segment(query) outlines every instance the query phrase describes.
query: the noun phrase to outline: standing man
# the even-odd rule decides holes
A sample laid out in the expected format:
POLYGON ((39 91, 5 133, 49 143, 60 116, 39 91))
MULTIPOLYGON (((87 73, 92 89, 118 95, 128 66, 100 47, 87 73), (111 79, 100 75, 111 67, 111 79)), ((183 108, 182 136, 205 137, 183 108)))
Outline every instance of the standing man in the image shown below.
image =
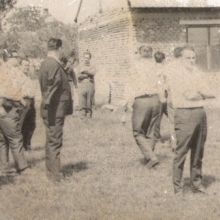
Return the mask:
POLYGON ((133 106, 132 121, 133 129, 133 133, 135 140, 146 160, 148 168, 152 168, 159 164, 159 160, 155 154, 154 150, 156 143, 156 123, 158 119, 160 105, 159 101, 158 76, 154 72, 155 63, 152 59, 152 47, 142 46, 139 49, 140 58, 137 62, 134 72, 133 77, 129 82, 134 83, 130 85, 130 92, 134 98, 133 106))
POLYGON ((24 86, 28 87, 30 91, 29 94, 29 96, 24 98, 26 102, 26 105, 22 114, 21 118, 21 122, 23 139, 23 144, 24 148, 26 151, 30 151, 31 149, 31 141, 34 131, 36 127, 36 116, 35 101, 34 96, 35 96, 34 92, 32 88, 32 82, 29 77, 31 77, 29 75, 30 61, 26 58, 27 59, 22 59, 20 62, 21 66, 20 67, 24 74, 23 73, 23 78, 27 78, 22 82, 26 82, 26 86, 24 83, 24 86))
MULTIPOLYGON (((77 88, 78 90, 78 85, 76 75, 72 67, 68 65, 68 59, 64 56, 63 55, 60 59, 60 62, 64 69, 67 75, 68 81, 70 86, 71 92, 71 102, 73 102, 74 98, 74 86, 76 90, 77 88)), ((72 103, 70 107, 72 110, 72 112, 74 108, 73 103, 72 103)))
MULTIPOLYGON (((158 83, 161 83, 161 87, 164 79, 163 72, 165 60, 165 54, 163 52, 157 51, 154 55, 155 63, 156 61, 154 72, 158 77, 158 83)), ((167 103, 165 99, 163 103, 162 101, 160 104, 160 109, 158 118, 156 126, 156 135, 158 140, 162 139, 161 138, 160 130, 162 117, 164 113, 168 118, 167 105, 167 103)), ((166 97, 166 93, 164 91, 164 97, 166 97)))
POLYGON ((39 78, 41 89, 42 94, 41 111, 41 116, 43 120, 46 130, 46 148, 45 150, 47 175, 50 180, 55 181, 59 181, 64 178, 61 171, 60 158, 60 153, 62 146, 63 129, 65 117, 67 113, 69 106, 69 101, 71 97, 70 89, 68 81, 67 76, 63 68, 59 62, 59 56, 62 46, 62 40, 55 38, 51 38, 48 42, 48 55, 42 64, 40 68, 39 74, 39 78))
POLYGON ((174 123, 177 141, 177 145, 174 151, 175 154, 173 164, 173 176, 174 192, 177 194, 182 194, 182 187, 181 183, 184 165, 188 150, 191 149, 190 166, 190 180, 193 188, 193 192, 206 193, 202 185, 202 162, 207 132, 207 127, 206 114, 203 107, 206 99, 210 99, 215 97, 211 90, 207 85, 206 78, 195 66, 195 53, 193 48, 187 46, 182 48, 181 52, 181 56, 176 64, 170 71, 167 75, 167 80, 168 90, 171 96, 173 106, 175 110, 174 123))
POLYGON ((3 171, 7 174, 10 169, 9 164, 9 149, 11 150, 12 154, 15 164, 16 171, 21 174, 30 174, 30 169, 28 169, 27 161, 24 155, 23 144, 23 139, 21 131, 21 123, 20 118, 24 110, 24 106, 27 104, 23 98, 29 96, 29 90, 23 86, 22 73, 18 68, 19 64, 17 57, 15 55, 7 53, 4 57, 6 63, 2 64, 0 72, 1 72, 0 77, 1 82, 3 82, 0 89, 0 145, 1 167, 3 171))
POLYGON ((94 102, 95 88, 94 75, 95 77, 96 71, 95 73, 95 68, 91 66, 90 61, 92 57, 91 53, 87 52, 85 52, 83 56, 84 60, 84 62, 81 66, 80 64, 80 70, 78 78, 79 84, 79 92, 78 90, 79 98, 79 106, 81 114, 81 119, 85 119, 88 116, 90 119, 92 116, 92 106, 94 102))

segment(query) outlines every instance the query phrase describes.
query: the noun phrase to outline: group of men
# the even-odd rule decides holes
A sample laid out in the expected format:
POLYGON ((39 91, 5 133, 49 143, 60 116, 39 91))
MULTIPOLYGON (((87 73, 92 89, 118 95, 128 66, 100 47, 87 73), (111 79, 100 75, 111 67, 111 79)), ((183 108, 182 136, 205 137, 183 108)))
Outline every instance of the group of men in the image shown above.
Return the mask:
POLYGON ((154 55, 155 61, 153 61, 153 51, 151 47, 143 46, 139 48, 140 57, 134 69, 133 79, 128 84, 128 99, 133 98, 133 111, 132 116, 133 134, 136 142, 146 160, 146 164, 148 168, 153 168, 159 165, 159 161, 154 151, 157 140, 160 138, 160 123, 163 112, 167 112, 170 124, 171 143, 174 152, 173 169, 173 178, 174 192, 178 195, 183 193, 182 188, 182 178, 184 165, 187 153, 191 149, 190 166, 190 178, 193 192, 200 193, 206 193, 202 183, 202 161, 207 132, 207 126, 206 115, 204 108, 205 100, 215 98, 215 96, 209 87, 206 75, 199 70, 195 64, 196 59, 194 49, 188 46, 179 47, 174 50, 175 59, 164 66, 165 55, 161 52, 156 52, 154 55))
MULTIPOLYGON (((83 118, 92 118, 92 108, 95 90, 94 83, 94 78, 95 72, 94 68, 90 66, 91 54, 85 51, 84 58, 84 62, 81 66, 78 80, 72 66, 67 64, 69 59, 62 55, 62 40, 55 38, 50 38, 47 44, 48 52, 47 56, 41 66, 39 72, 39 79, 42 96, 42 100, 40 109, 46 132, 45 156, 46 158, 46 172, 49 179, 53 181, 61 181, 64 177, 61 171, 60 160, 60 153, 62 146, 63 128, 65 116, 73 113, 73 84, 77 90, 79 83, 79 109, 83 118)), ((33 87, 32 82, 28 76, 29 72, 30 61, 26 58, 22 58, 18 57, 17 52, 4 50, 3 56, 4 62, 1 63, 0 68, 2 85, 0 91, 0 165, 1 175, 5 176, 18 174, 22 175, 35 173, 28 166, 27 159, 23 151, 31 151, 31 139, 36 126, 36 113, 33 87), (16 169, 12 168, 9 162, 9 148, 11 151, 16 169)))
MULTIPOLYGON (((174 153, 173 168, 173 178, 174 192, 182 195, 182 187, 181 183, 185 159, 188 151, 191 150, 190 165, 190 178, 194 192, 205 193, 202 183, 202 162, 207 130, 206 114, 203 107, 206 99, 211 99, 215 97, 208 85, 205 74, 198 69, 195 64, 196 59, 194 49, 188 46, 176 48, 174 52, 175 60, 164 65, 165 54, 159 51, 154 54, 154 61, 152 48, 147 46, 140 46, 139 51, 140 57, 133 69, 133 73, 127 86, 127 94, 128 100, 133 99, 133 108, 132 117, 133 133, 135 140, 146 160, 147 167, 151 169, 159 165, 159 160, 154 150, 158 139, 160 139, 160 124, 163 112, 168 116, 170 124, 171 142, 174 153)), ((60 152, 62 147, 63 129, 65 116, 72 113, 72 100, 71 83, 79 88, 79 102, 81 118, 92 117, 92 106, 94 102, 95 87, 94 83, 95 69, 89 64, 92 56, 88 51, 84 53, 84 61, 81 65, 77 81, 73 69, 66 65, 68 61, 65 57, 60 57, 62 49, 62 40, 55 38, 50 38, 47 44, 48 54, 41 66, 39 72, 39 78, 42 100, 40 109, 46 132, 45 156, 47 177, 53 181, 60 181, 64 178, 60 163, 60 152)), ((31 149, 31 140, 35 127, 35 121, 36 113, 34 105, 34 92, 32 91, 31 80, 27 77, 29 60, 25 59, 20 60, 20 68, 16 56, 12 54, 8 54, 6 62, 0 68, 2 85, 0 91, 0 150, 2 174, 9 172, 9 149, 11 149, 17 172, 21 174, 30 173, 24 151, 31 149)))

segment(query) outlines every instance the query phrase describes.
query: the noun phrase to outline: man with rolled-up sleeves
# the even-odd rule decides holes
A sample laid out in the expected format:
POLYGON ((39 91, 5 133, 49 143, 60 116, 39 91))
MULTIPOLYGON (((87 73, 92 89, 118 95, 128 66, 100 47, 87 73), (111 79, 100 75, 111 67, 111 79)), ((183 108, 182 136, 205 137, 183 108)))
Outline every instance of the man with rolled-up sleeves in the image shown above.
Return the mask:
POLYGON ((92 118, 92 112, 93 114, 92 107, 94 103, 95 87, 95 77, 96 71, 94 67, 90 64, 90 59, 91 61, 92 56, 90 52, 85 52, 83 56, 84 60, 84 63, 80 65, 80 71, 78 76, 78 80, 79 84, 78 85, 79 89, 78 90, 79 102, 79 106, 81 115, 81 119, 85 119, 86 117, 91 118, 92 118))
POLYGON ((173 182, 175 194, 182 195, 182 184, 181 184, 185 160, 189 149, 191 150, 190 165, 190 180, 193 192, 198 193, 206 193, 206 191, 202 185, 202 162, 207 132, 207 127, 206 114, 204 108, 206 98, 207 99, 215 98, 215 96, 207 84, 206 77, 195 65, 195 53, 193 48, 187 46, 182 48, 180 57, 178 62, 170 68, 170 72, 167 75, 167 82, 168 90, 171 96, 173 106, 175 111, 174 118, 174 123, 177 142, 176 141, 177 146, 174 150, 173 173, 173 182))
POLYGON ((0 146, 1 166, 1 171, 7 175, 13 171, 9 165, 9 149, 11 150, 12 154, 14 160, 17 173, 22 174, 30 174, 31 172, 27 165, 27 161, 24 155, 23 144, 23 139, 21 131, 21 125, 20 118, 24 110, 26 103, 24 97, 28 96, 29 90, 23 87, 23 81, 20 76, 23 74, 18 68, 19 64, 18 59, 12 54, 7 53, 7 56, 3 56, 7 62, 1 65, 0 70, 0 81, 3 82, 0 89, 0 146))
POLYGON ((64 177, 61 171, 60 158, 60 152, 62 147, 63 129, 65 117, 68 113, 71 98, 71 94, 69 85, 67 77, 65 71, 59 62, 59 57, 62 46, 62 40, 55 38, 51 38, 48 42, 48 55, 42 64, 40 68, 39 74, 39 78, 42 95, 41 110, 41 116, 43 120, 46 130, 46 144, 45 148, 47 177, 51 180, 57 182, 61 181, 64 177))
POLYGON ((137 62, 134 68, 134 72, 130 79, 130 83, 128 83, 127 88, 127 99, 130 100, 133 98, 133 110, 132 117, 133 135, 137 144, 145 158, 146 162, 146 166, 150 169, 158 165, 159 161, 154 151, 156 143, 157 138, 157 134, 156 127, 159 115, 160 105, 160 98, 163 91, 159 89, 159 78, 154 71, 155 67, 155 63, 152 59, 152 48, 147 46, 141 46, 139 49, 140 58, 137 62), (129 93, 131 94, 129 98, 129 93))

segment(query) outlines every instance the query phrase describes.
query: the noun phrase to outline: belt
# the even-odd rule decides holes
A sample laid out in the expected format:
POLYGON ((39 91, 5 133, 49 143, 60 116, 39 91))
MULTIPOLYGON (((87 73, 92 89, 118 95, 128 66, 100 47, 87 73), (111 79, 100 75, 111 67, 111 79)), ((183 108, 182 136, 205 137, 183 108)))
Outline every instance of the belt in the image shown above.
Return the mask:
POLYGON ((140 98, 148 98, 158 95, 156 94, 147 94, 143 95, 135 97, 135 99, 140 98))

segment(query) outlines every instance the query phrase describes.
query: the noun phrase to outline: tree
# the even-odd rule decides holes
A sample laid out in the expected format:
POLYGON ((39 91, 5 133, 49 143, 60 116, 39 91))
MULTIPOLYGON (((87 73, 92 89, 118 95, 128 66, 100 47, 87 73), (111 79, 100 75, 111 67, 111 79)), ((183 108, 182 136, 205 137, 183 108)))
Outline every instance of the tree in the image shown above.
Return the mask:
MULTIPOLYGON (((0 21, 2 21, 2 20, 5 16, 13 7, 16 3, 18 1, 14 0, 0 0, 0 21)), ((0 29, 1 31, 1 27, 0 25, 0 29)))
POLYGON ((42 14, 39 9, 21 8, 17 8, 11 17, 7 19, 8 29, 1 34, 0 39, 0 49, 6 49, 11 50, 11 48, 17 45, 18 47, 18 53, 31 57, 36 58, 44 58, 47 52, 47 48, 46 43, 50 37, 54 37, 61 38, 63 41, 64 54, 69 54, 73 49, 77 50, 77 30, 75 26, 71 25, 64 24, 56 20, 48 14, 42 14))

